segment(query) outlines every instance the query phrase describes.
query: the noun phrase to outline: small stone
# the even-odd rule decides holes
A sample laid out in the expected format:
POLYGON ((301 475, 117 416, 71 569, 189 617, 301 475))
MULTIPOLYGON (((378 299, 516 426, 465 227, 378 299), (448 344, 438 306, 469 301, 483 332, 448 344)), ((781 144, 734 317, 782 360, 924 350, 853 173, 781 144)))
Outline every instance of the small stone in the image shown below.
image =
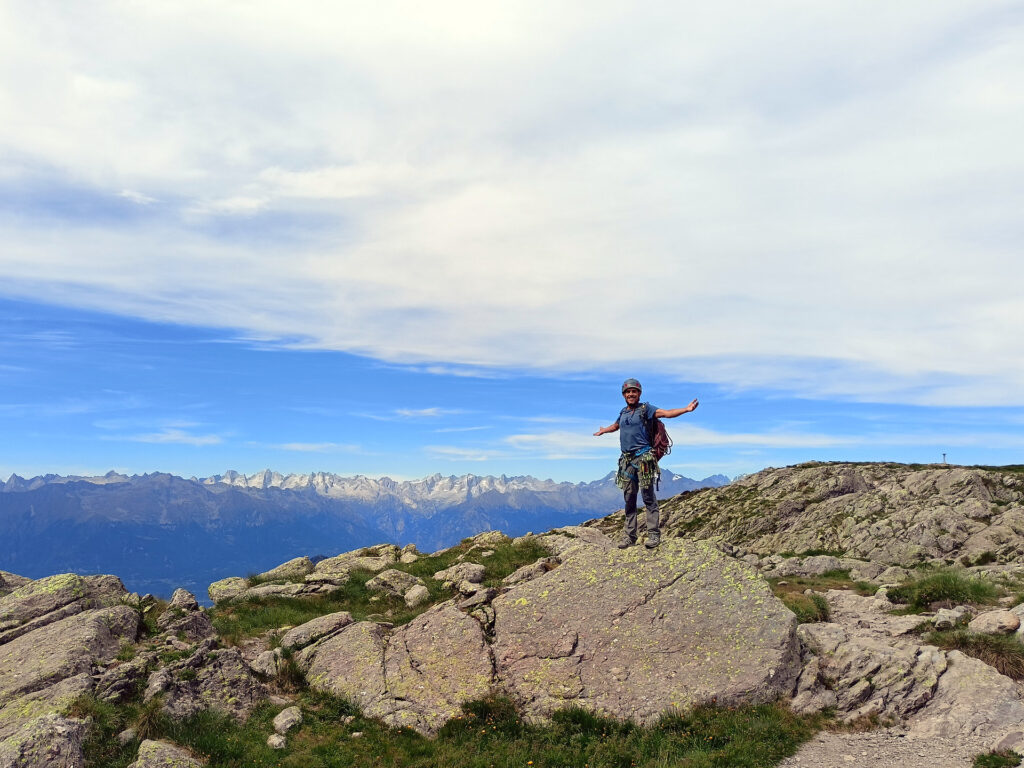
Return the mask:
POLYGON ((408 608, 415 608, 429 601, 430 597, 429 590, 424 585, 416 585, 405 591, 404 600, 408 608))
POLYGON ((971 631, 982 634, 995 635, 1009 634, 1017 630, 1021 625, 1020 618, 1011 611, 1003 610, 996 610, 980 614, 970 622, 968 626, 971 631))
POLYGON ((136 739, 136 730, 133 728, 127 728, 119 733, 117 737, 120 744, 125 745, 136 739))
POLYGON ((302 722, 302 715, 299 706, 292 706, 279 713, 273 720, 273 726, 276 733, 282 735, 294 727, 302 722))
POLYGON ((363 732, 357 731, 356 731, 351 734, 351 738, 356 739, 356 738, 360 738, 363 736, 363 732))
POLYGON ((280 750, 286 748, 286 738, 282 735, 276 733, 269 736, 266 744, 273 749, 280 750))

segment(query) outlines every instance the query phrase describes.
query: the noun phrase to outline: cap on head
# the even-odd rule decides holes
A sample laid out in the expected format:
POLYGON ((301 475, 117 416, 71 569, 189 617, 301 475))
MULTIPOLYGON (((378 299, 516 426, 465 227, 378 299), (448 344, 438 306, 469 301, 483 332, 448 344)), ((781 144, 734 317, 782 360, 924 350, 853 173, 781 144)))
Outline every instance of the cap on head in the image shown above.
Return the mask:
POLYGON ((623 394, 627 389, 634 388, 642 392, 642 388, 640 382, 633 378, 628 378, 623 382, 622 387, 623 394))

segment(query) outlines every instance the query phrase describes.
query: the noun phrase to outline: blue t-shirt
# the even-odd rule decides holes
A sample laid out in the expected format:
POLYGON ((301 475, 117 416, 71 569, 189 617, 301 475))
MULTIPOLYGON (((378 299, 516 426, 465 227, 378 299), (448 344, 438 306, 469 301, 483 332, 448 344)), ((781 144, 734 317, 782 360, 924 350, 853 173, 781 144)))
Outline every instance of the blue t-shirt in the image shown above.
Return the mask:
POLYGON ((634 453, 650 447, 650 443, 647 431, 647 421, 653 418, 658 408, 647 402, 646 419, 642 417, 643 411, 642 404, 638 404, 636 408, 631 411, 628 406, 622 409, 618 417, 621 451, 634 453))

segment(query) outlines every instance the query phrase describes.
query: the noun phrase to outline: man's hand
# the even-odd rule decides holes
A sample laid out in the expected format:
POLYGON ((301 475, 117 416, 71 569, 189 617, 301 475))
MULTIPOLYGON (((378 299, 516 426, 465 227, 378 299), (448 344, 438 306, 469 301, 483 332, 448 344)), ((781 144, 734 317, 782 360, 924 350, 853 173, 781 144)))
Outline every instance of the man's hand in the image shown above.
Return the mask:
POLYGON ((685 409, 686 412, 691 412, 695 410, 699 404, 698 399, 695 398, 685 409))

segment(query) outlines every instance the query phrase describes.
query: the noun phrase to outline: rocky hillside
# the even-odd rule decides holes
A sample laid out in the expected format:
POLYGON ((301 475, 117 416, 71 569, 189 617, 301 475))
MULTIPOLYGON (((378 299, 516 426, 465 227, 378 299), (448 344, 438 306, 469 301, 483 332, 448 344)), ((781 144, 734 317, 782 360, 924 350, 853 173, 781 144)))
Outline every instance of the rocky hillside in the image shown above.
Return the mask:
MULTIPOLYGON (((811 463, 777 469, 768 469, 735 481, 729 486, 682 494, 662 504, 663 527, 669 535, 717 539, 763 556, 784 553, 832 553, 890 565, 910 566, 934 560, 967 564, 1021 562, 1024 557, 1024 472, 934 465, 920 467, 895 464, 811 463)), ((621 513, 598 523, 611 531, 621 520, 621 513)))
MULTIPOLYGON (((456 746, 439 764, 468 765, 453 758, 534 734, 474 702, 509 701, 518 723, 569 725, 573 740, 613 741, 604 763, 681 764, 691 728, 662 716, 711 705, 739 708, 784 701, 774 712, 802 734, 784 748, 766 735, 756 765, 773 765, 821 726, 822 711, 845 723, 885 725, 869 734, 825 733, 786 765, 844 764, 852 742, 878 766, 970 766, 973 756, 991 749, 1024 749, 1024 707, 1019 680, 1024 586, 1012 525, 1019 506, 1014 472, 846 464, 767 470, 726 489, 689 493, 666 501, 667 535, 658 550, 616 548, 621 515, 513 540, 498 532, 484 533, 432 554, 386 544, 345 552, 315 563, 302 556, 253 577, 235 576, 209 585, 214 608, 205 610, 183 589, 169 603, 127 592, 117 578, 61 575, 35 580, 0 571, 0 768, 315 765, 400 763, 395 751, 407 747, 419 760, 445 738, 456 746), (893 614, 915 587, 910 565, 967 559, 977 579, 949 578, 981 587, 961 603, 925 598, 914 616, 893 614), (623 733, 650 733, 659 747, 642 761, 616 740, 623 733), (874 526, 886 536, 867 549, 860 533, 874 526), (814 616, 789 610, 801 600, 815 608, 814 616), (641 730, 618 732, 615 722, 632 721, 641 730), (978 657, 977 649, 999 646, 1000 654, 978 657), (323 750, 349 756, 323 763, 323 750), (371 731, 378 741, 352 747, 371 731), (431 741, 410 741, 413 730, 431 741)), ((722 709, 699 747, 729 764, 722 709)), ((527 764, 534 754, 523 748, 508 764, 527 764)), ((750 716, 764 729, 768 710, 750 716)))

